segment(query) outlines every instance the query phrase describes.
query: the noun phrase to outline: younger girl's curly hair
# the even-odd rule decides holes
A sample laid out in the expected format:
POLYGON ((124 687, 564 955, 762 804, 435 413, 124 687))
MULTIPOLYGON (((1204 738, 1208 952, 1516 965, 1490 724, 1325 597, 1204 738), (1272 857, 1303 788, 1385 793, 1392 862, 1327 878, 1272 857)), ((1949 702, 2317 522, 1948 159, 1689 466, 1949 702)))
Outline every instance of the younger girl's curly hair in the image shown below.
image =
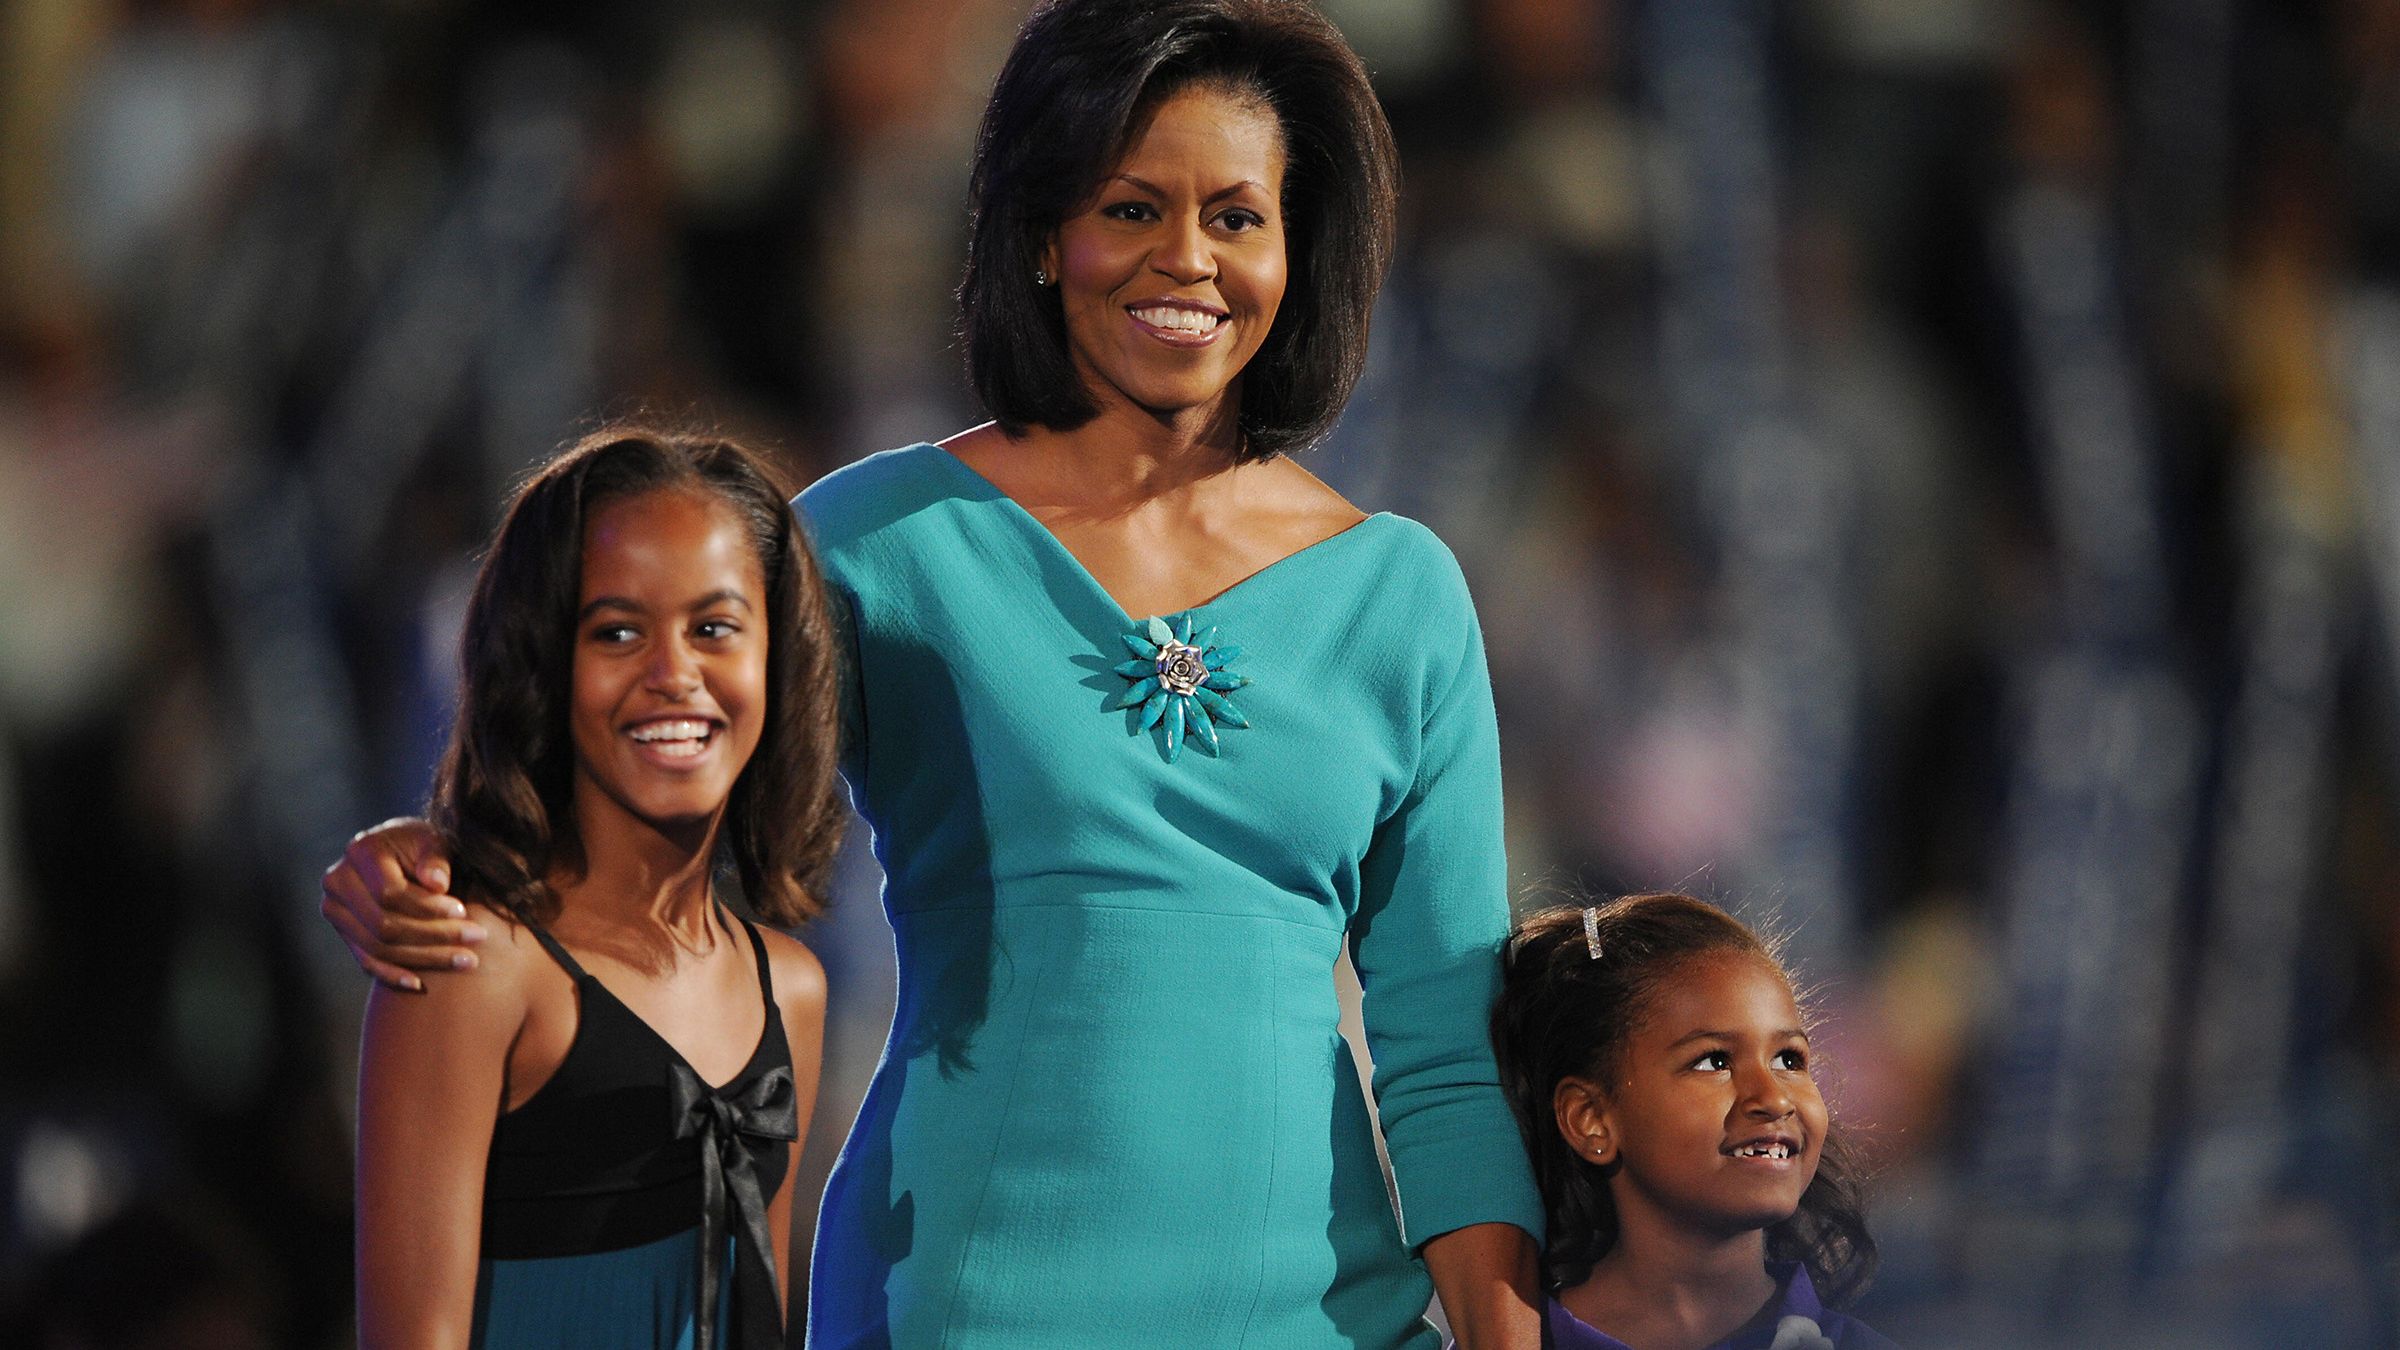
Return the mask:
POLYGON ((620 423, 594 432, 535 470, 515 494, 479 571, 463 628, 458 718, 437 774, 429 814, 450 852, 457 887, 530 922, 553 918, 557 900, 547 882, 557 869, 578 870, 583 857, 571 803, 575 756, 569 714, 585 523, 608 503, 660 490, 687 491, 719 502, 741 523, 758 559, 766 588, 767 702, 760 741, 732 789, 720 834, 751 909, 772 923, 796 924, 816 915, 845 817, 834 779, 838 750, 838 657, 819 571, 772 472, 753 453, 722 439, 620 423))
MULTIPOLYGON (((1663 893, 1626 896, 1593 908, 1597 958, 1583 907, 1562 906, 1533 913, 1518 924, 1503 953, 1503 989, 1493 1011, 1492 1032, 1502 1083, 1517 1116, 1548 1218, 1544 1274, 1552 1289, 1580 1284, 1616 1243, 1618 1223, 1605 1168, 1573 1152, 1558 1130, 1552 1104, 1558 1083, 1569 1076, 1611 1082, 1630 1036, 1661 987, 1698 957, 1737 952, 1764 960, 1790 981, 1774 946, 1719 909, 1685 894, 1663 893)), ((1768 1260, 1800 1261, 1825 1302, 1838 1305, 1865 1290, 1876 1264, 1876 1247, 1865 1226, 1855 1162, 1837 1130, 1828 1129, 1815 1175, 1792 1217, 1766 1230, 1768 1260)))

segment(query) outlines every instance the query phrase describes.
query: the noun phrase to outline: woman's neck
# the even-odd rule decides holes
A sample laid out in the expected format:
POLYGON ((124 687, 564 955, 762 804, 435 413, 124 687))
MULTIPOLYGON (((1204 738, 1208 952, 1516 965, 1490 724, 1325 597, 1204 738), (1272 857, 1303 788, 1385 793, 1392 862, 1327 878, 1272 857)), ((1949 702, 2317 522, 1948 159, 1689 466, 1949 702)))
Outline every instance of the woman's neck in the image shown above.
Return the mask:
POLYGON ((1764 1231, 1754 1230, 1724 1239, 1661 1228, 1652 1232, 1624 1232, 1583 1283, 1560 1294, 1560 1301, 1579 1318, 1640 1350, 1696 1350, 1722 1340, 1751 1319, 1775 1295, 1776 1283, 1765 1267, 1764 1231))
POLYGON ((1120 402, 1106 403, 1094 419, 1068 432, 1033 426, 1021 439, 1049 469, 1044 495, 1092 516, 1120 515, 1149 504, 1210 493, 1230 485, 1227 473, 1238 465, 1241 439, 1229 399, 1216 409, 1163 418, 1120 402))

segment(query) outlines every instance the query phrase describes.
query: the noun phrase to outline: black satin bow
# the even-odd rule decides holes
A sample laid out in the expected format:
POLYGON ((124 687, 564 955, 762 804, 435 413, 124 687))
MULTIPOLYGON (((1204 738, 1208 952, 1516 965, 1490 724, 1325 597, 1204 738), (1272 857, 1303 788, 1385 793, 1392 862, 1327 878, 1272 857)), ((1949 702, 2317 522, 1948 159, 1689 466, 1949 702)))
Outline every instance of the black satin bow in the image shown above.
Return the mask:
POLYGON ((675 1138, 700 1137, 703 1183, 696 1349, 713 1350, 721 1263, 729 1216, 735 1222, 735 1264, 728 1344, 740 1350, 780 1350, 784 1344, 779 1289, 763 1193, 743 1136, 791 1142, 797 1138, 796 1096, 790 1066, 781 1064, 730 1096, 708 1087, 686 1064, 671 1063, 669 1079, 675 1138))

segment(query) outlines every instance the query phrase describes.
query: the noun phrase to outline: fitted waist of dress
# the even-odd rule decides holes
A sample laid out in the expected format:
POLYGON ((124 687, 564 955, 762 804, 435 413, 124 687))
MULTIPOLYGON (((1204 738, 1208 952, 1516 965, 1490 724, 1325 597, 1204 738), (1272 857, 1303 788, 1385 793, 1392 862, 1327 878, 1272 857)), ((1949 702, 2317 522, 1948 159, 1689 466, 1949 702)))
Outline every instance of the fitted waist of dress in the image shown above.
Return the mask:
POLYGON ((1174 1049, 1205 1024, 1219 1053, 1252 1050, 1320 1058, 1336 1032, 1340 1013, 1332 973, 1343 939, 1341 930, 1263 916, 1087 901, 898 913, 892 917, 901 984, 894 1045, 913 1048, 929 1035, 954 1052, 969 1036, 989 1050, 1023 1039, 1072 1038, 1088 1058, 1139 1058, 1174 1049), (1229 1033, 1239 1027, 1280 1028, 1282 1033, 1254 1042, 1229 1033))
POLYGON ((1099 879, 1057 874, 991 881, 965 889, 952 882, 920 891, 898 883, 887 884, 883 903, 890 916, 1046 909, 1126 910, 1157 914, 1189 916, 1195 920, 1264 920, 1310 929, 1337 943, 1347 918, 1325 895, 1292 891, 1252 877, 1235 884, 1219 880, 1128 885, 1118 878, 1099 879))

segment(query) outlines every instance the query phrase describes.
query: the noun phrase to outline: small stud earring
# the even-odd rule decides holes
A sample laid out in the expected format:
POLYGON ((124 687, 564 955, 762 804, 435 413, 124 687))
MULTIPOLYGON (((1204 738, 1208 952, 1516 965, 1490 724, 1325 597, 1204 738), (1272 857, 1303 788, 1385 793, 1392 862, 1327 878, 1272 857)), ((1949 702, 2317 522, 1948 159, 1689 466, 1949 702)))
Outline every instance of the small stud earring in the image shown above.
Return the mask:
POLYGON ((1037 287, 1046 286, 1050 283, 1045 270, 1041 269, 1037 269, 1035 275, 1035 280, 1037 287))

